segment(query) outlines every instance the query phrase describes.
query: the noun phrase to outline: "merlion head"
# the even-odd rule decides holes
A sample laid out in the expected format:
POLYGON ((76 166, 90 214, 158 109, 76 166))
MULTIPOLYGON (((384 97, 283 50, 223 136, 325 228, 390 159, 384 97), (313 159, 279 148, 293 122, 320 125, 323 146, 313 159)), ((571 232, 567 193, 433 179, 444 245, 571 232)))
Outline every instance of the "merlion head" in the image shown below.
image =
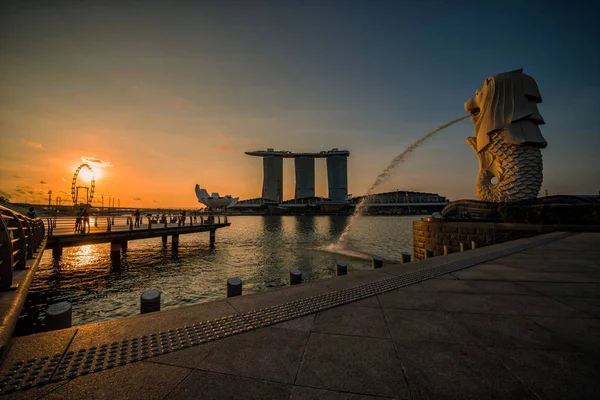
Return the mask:
POLYGON ((486 79, 481 88, 476 91, 476 96, 465 102, 464 106, 466 111, 472 115, 472 120, 475 124, 475 137, 477 153, 483 150, 490 144, 490 136, 494 131, 504 130, 504 140, 508 143, 518 145, 528 145, 545 148, 547 144, 542 135, 538 126, 545 123, 536 106, 542 101, 537 84, 533 78, 525 74, 520 70, 497 74, 486 79))

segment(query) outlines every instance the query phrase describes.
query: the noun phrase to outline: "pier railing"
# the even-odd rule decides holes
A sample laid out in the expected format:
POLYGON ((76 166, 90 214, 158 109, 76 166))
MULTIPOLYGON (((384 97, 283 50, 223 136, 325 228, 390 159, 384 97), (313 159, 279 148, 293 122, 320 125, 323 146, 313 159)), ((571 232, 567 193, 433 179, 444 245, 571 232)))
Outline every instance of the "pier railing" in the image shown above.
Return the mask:
POLYGON ((43 221, 38 218, 33 219, 5 207, 0 206, 0 290, 9 290, 13 283, 13 271, 25 269, 27 260, 33 258, 34 250, 40 246, 44 239, 45 233, 45 229, 43 221))
POLYGON ((75 216, 52 218, 46 218, 44 222, 49 236, 77 234, 82 234, 98 232, 132 231, 140 229, 147 229, 173 227, 177 227, 227 223, 227 216, 188 216, 184 217, 180 215, 168 215, 164 218, 161 216, 157 217, 141 216, 137 224, 134 216, 109 216, 91 215, 89 218, 89 223, 84 224, 83 219, 78 226, 75 216))

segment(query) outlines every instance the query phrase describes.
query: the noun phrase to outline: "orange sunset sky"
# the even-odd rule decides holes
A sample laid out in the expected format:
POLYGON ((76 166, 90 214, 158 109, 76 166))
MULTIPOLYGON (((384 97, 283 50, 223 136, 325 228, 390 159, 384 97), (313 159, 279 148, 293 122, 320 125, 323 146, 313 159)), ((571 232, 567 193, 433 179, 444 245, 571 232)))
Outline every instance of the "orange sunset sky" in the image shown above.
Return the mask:
MULTIPOLYGON (((365 2, 152 1, 26 2, 3 2, 0 12, 0 194, 14 201, 46 202, 48 191, 69 200, 72 175, 83 158, 97 160, 96 201, 111 195, 128 207, 198 207, 194 192, 196 182, 210 191, 245 199, 261 196, 262 161, 243 152, 268 148, 317 152, 335 147, 348 150, 349 193, 363 195, 379 172, 409 144, 440 125, 465 114, 463 104, 490 74, 521 68, 537 80, 544 100, 538 108, 548 123, 540 128, 549 145, 543 152, 545 177, 542 193, 596 194, 600 188, 597 153, 600 143, 595 115, 600 107, 599 55, 588 52, 598 35, 597 23, 586 21, 585 9, 548 5, 542 16, 534 4, 520 4, 516 15, 513 7, 493 11, 479 1, 457 9, 452 2, 434 2, 439 12, 430 14, 431 2, 365 2), (486 29, 485 22, 491 12, 499 19, 509 18, 514 29, 486 29)), ((451 199, 474 198, 478 161, 463 139, 473 134, 473 124, 467 119, 440 133, 402 164, 380 191, 400 189, 438 193, 451 199)), ((284 199, 294 197, 293 162, 284 160, 284 199)), ((325 160, 317 160, 317 196, 327 196, 325 160)))

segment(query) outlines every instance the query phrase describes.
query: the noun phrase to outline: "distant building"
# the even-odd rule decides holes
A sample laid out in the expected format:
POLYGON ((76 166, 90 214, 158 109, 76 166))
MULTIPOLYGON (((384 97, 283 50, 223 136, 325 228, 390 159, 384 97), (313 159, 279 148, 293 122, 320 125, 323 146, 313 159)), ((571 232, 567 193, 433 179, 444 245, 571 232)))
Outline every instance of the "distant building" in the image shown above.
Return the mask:
POLYGON ((329 191, 329 199, 334 202, 343 203, 347 200, 348 192, 347 157, 350 155, 349 151, 333 148, 332 150, 315 153, 295 153, 288 151, 277 151, 269 147, 267 150, 251 151, 244 154, 263 158, 263 177, 262 198, 276 199, 277 203, 283 201, 283 158, 294 158, 296 183, 295 188, 295 198, 307 198, 315 196, 315 158, 327 158, 327 171, 329 191))

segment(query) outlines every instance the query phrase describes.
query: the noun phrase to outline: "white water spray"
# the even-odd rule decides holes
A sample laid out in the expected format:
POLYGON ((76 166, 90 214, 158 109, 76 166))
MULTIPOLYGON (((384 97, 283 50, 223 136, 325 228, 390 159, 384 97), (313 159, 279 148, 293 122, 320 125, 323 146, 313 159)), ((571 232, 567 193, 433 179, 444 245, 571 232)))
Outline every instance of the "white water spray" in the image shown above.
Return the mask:
POLYGON ((362 206, 369 200, 376 188, 382 184, 386 180, 397 165, 405 160, 413 151, 430 138, 440 131, 458 122, 470 117, 470 115, 466 115, 443 125, 435 129, 410 145, 401 153, 393 159, 383 172, 379 174, 363 198, 356 206, 353 214, 345 229, 335 244, 331 244, 325 247, 324 250, 333 251, 335 252, 340 250, 343 245, 344 245, 351 227, 356 221, 362 210, 362 206))

